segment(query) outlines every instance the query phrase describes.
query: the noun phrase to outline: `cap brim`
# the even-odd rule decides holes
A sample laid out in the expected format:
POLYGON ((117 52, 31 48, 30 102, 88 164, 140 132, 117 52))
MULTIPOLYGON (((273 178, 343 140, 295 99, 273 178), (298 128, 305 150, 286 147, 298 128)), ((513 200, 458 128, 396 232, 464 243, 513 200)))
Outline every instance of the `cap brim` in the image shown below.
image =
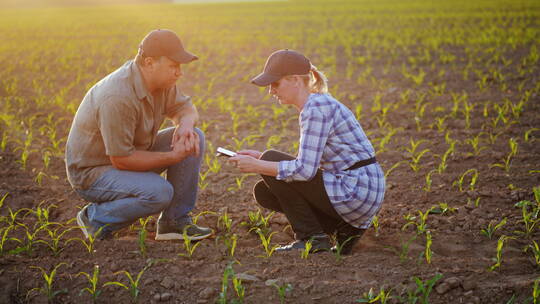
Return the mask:
POLYGON ((274 82, 279 80, 281 77, 282 76, 273 75, 266 73, 263 72, 252 79, 251 82, 252 83, 258 86, 267 86, 274 82))
POLYGON ((197 56, 186 51, 182 51, 184 52, 179 53, 174 56, 171 56, 170 59, 174 61, 182 64, 186 64, 196 60, 198 60, 198 58, 197 56))

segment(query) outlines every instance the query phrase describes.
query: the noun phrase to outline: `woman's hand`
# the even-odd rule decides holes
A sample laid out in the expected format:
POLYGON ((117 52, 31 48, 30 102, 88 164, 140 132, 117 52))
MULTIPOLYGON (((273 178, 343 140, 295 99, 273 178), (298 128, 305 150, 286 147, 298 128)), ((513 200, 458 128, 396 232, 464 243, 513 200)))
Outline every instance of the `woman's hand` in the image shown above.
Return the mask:
POLYGON ((247 155, 257 159, 260 159, 262 152, 255 150, 241 150, 236 152, 238 153, 236 154, 243 155, 247 155))
POLYGON ((238 152, 237 156, 231 157, 227 160, 233 163, 241 172, 246 173, 260 173, 259 160, 256 158, 250 155, 245 154, 241 154, 238 152))

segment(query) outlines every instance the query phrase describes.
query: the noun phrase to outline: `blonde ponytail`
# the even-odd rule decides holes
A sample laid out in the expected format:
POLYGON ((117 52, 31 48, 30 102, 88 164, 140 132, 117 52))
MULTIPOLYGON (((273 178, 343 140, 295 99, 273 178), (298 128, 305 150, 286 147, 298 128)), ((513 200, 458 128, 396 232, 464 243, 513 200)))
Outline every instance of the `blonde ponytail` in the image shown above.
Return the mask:
POLYGON ((323 94, 328 93, 327 76, 326 78, 325 74, 317 69, 316 66, 312 65, 311 68, 310 74, 311 74, 312 81, 310 81, 310 85, 309 85, 311 93, 321 93, 323 94))

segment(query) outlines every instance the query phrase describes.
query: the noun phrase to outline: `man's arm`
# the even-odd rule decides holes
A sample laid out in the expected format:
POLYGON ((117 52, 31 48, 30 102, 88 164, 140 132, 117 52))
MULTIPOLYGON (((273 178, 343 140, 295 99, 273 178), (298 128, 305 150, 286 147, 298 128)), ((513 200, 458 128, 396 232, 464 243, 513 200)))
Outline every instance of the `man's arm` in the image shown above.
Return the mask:
POLYGON ((167 167, 182 160, 189 155, 199 153, 199 139, 197 134, 192 130, 198 119, 198 113, 194 105, 192 105, 176 113, 171 119, 176 126, 176 129, 171 143, 172 151, 166 152, 159 152, 138 150, 127 156, 110 156, 111 163, 116 169, 134 171, 148 171, 154 169, 167 167))
POLYGON ((140 171, 147 171, 158 168, 162 168, 167 167, 176 162, 176 157, 170 152, 155 152, 140 150, 135 150, 131 155, 127 156, 111 156, 109 157, 113 166, 114 167, 119 170, 140 171))
POLYGON ((190 106, 183 109, 175 114, 171 119, 176 126, 176 128, 172 139, 171 146, 179 142, 181 142, 189 148, 187 149, 193 150, 195 155, 199 155, 199 139, 195 131, 194 132, 194 127, 199 117, 198 112, 194 105, 190 105, 190 106))
MULTIPOLYGON (((167 167, 182 160, 191 154, 195 153, 195 150, 184 144, 184 141, 177 141, 172 146, 172 151, 164 152, 159 152, 139 150, 134 151, 133 153, 127 156, 109 156, 112 164, 118 170, 141 171, 148 171, 154 169, 167 167)), ((194 141, 199 142, 198 134, 196 132, 194 141)))
POLYGON ((190 107, 186 107, 180 111, 175 114, 171 119, 177 127, 192 130, 199 118, 198 112, 195 106, 193 105, 188 106, 190 107))

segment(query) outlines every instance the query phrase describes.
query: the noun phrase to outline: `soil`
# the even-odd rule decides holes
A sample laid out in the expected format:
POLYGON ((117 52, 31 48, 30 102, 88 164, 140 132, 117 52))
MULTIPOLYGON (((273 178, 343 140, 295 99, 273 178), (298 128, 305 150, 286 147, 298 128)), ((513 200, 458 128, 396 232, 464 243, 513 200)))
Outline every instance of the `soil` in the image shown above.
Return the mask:
MULTIPOLYGON (((98 303, 126 303, 132 301, 129 291, 117 285, 101 286, 108 281, 129 284, 124 270, 135 278, 141 270, 139 303, 215 303, 222 292, 223 273, 228 265, 243 279, 246 303, 280 303, 278 287, 293 287, 284 293, 285 303, 354 303, 372 288, 376 294, 381 288, 405 299, 417 288, 415 277, 425 282, 442 273, 429 298, 430 303, 505 303, 515 295, 516 303, 526 302, 532 295, 533 283, 540 275, 531 250, 523 251, 532 241, 540 239, 538 227, 527 238, 514 232, 522 230, 521 209, 514 206, 522 200, 534 201, 532 188, 540 184, 539 132, 532 132, 528 141, 524 141, 524 132, 540 125, 539 68, 529 76, 525 89, 532 92, 524 110, 514 124, 499 123, 495 129, 501 134, 491 143, 487 135, 482 136, 481 146, 485 148, 476 155, 467 140, 483 131, 496 114, 490 107, 489 118, 483 117, 483 108, 487 100, 499 101, 508 98, 515 102, 523 95, 516 88, 523 79, 508 78, 508 91, 501 92, 495 83, 486 91, 480 93, 473 74, 469 82, 457 77, 447 79, 446 92, 433 95, 428 84, 417 86, 400 76, 398 71, 384 75, 389 88, 371 88, 369 84, 356 85, 353 81, 337 78, 332 81, 342 82, 340 100, 354 110, 357 104, 364 104, 360 122, 371 139, 382 139, 386 131, 380 128, 369 101, 380 92, 384 104, 392 103, 397 106, 387 114, 387 122, 400 130, 383 149, 377 140, 377 158, 388 175, 384 205, 378 216, 380 226, 370 228, 353 249, 353 254, 340 257, 328 252, 313 254, 304 260, 299 252, 275 253, 267 258, 258 236, 240 223, 248 221, 248 213, 258 210, 251 194, 251 188, 259 178, 252 175, 247 176, 239 188, 235 180, 242 175, 223 160, 220 172, 207 174, 205 189, 200 191, 194 215, 201 213, 198 224, 214 228, 215 235, 200 242, 191 258, 179 255, 186 253, 183 242, 154 242, 155 217, 149 221, 146 240, 147 254, 141 254, 138 241, 139 224, 118 232, 112 240, 97 241, 92 252, 79 241, 61 242, 63 250, 56 255, 43 243, 35 243, 31 252, 12 252, 21 245, 15 240, 7 240, 0 262, 0 303, 47 303, 47 296, 35 288, 45 288, 40 266, 48 273, 59 264, 53 286, 53 291, 64 291, 55 296, 53 303, 87 303, 92 301, 89 293, 80 291, 90 286, 82 272, 91 273, 95 264, 100 266, 98 303), (415 225, 404 228, 407 214, 414 216, 444 202, 456 210, 441 214, 429 214, 426 225, 432 236, 432 258, 429 264, 423 255, 426 245, 425 234, 417 235, 415 225), (438 118, 448 115, 453 92, 468 92, 469 102, 475 105, 469 129, 462 113, 447 118, 444 131, 440 132, 434 124, 438 118), (405 148, 410 147, 410 138, 426 140, 417 150, 430 149, 421 160, 419 170, 415 172, 406 162, 390 170, 392 166, 411 157, 405 148), (444 172, 432 174, 433 182, 430 192, 424 190, 426 174, 437 169, 449 145, 445 138, 446 130, 457 143, 444 172), (232 232, 238 236, 235 252, 232 258, 224 242, 227 233, 217 219, 226 212, 232 220, 232 232), (422 130, 416 128, 414 101, 422 93, 428 94, 430 105, 421 119, 422 130), (517 139, 519 147, 508 171, 490 165, 502 162, 510 151, 509 142, 511 138, 517 139), (513 236, 504 243, 501 267, 490 271, 500 235, 513 236), (466 178, 462 192, 454 182, 471 167, 478 171, 478 182, 469 189, 470 176, 466 178), (498 223, 505 218, 507 222, 491 239, 480 233, 491 223, 498 223), (412 92, 409 99, 400 104, 400 95, 408 89, 412 92)), ((50 210, 49 221, 65 223, 73 219, 79 209, 86 204, 66 182, 63 159, 54 157, 46 174, 53 178, 44 178, 39 185, 36 179, 37 169, 42 167, 40 153, 33 153, 25 170, 18 161, 21 153, 10 142, 0 154, 0 198, 7 194, 0 212, 7 222, 10 209, 43 207, 50 210)), ((231 113, 214 103, 206 105, 198 104, 202 119, 207 122, 206 137, 214 148, 220 145, 232 148, 230 135, 231 113)), ((291 153, 297 140, 296 111, 290 109, 263 128, 260 139, 251 147, 264 151, 266 141, 281 124, 287 129, 281 141, 273 147, 291 153)), ((270 219, 272 245, 292 242, 292 232, 283 215, 275 214, 270 219)), ((254 119, 240 122, 236 138, 244 138, 260 128, 254 119)), ((31 227, 36 223, 36 214, 22 212, 16 220, 31 227)), ((258 108, 262 94, 253 88, 246 103, 258 108)), ((66 110, 54 108, 50 111, 70 122, 73 117, 66 110)), ((77 228, 66 233, 63 240, 83 237, 77 228)), ((25 239, 24 228, 20 225, 9 237, 25 239)), ((65 137, 69 129, 69 122, 58 125, 58 133, 65 137)), ((237 299, 230 280, 227 292, 229 300, 237 299)), ((261 115, 273 116, 267 101, 261 115)), ((513 60, 518 63, 521 55, 516 50, 513 60)), ((216 85, 216 94, 227 89, 216 85)), ((47 239, 43 231, 36 237, 47 239)), ((209 170, 206 162, 201 172, 209 170)))

